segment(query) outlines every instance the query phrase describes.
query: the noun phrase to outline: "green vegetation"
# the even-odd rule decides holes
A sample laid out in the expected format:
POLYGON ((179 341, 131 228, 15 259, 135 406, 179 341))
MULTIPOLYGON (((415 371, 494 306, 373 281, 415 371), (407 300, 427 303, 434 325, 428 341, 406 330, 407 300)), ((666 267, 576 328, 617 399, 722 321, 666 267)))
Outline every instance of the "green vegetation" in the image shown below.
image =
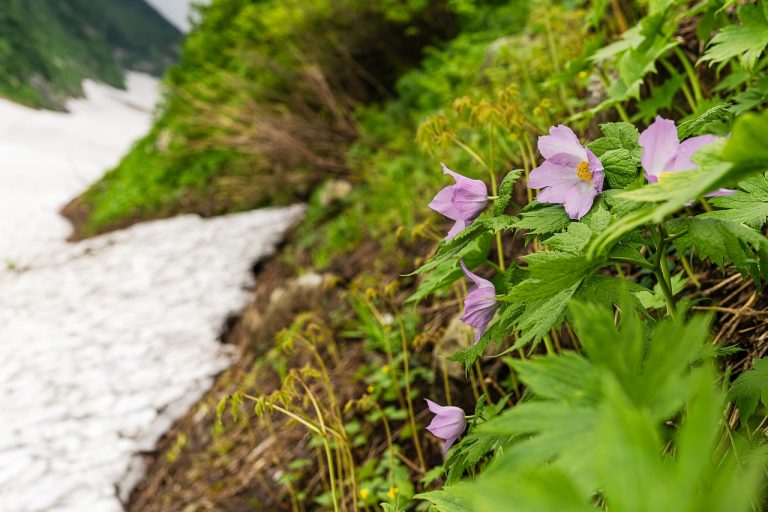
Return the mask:
POLYGON ((180 32, 142 0, 104 1, 95 2, 87 0, 1 0, 0 5, 0 95, 21 103, 40 108, 63 108, 66 98, 82 95, 82 81, 86 78, 96 79, 117 87, 124 87, 123 72, 130 69, 159 74, 175 60, 175 47, 180 40, 180 32))
MULTIPOLYGON (((727 1, 571 2, 554 1, 254 2, 219 0, 207 8, 167 81, 171 90, 155 129, 83 199, 92 210, 87 230, 99 231, 128 220, 191 210, 227 211, 310 196, 308 213, 282 258, 296 272, 325 269, 337 283, 329 303, 299 315, 266 346, 252 347, 236 379, 220 382, 216 402, 200 406, 214 430, 209 439, 190 429, 168 460, 179 461, 198 449, 197 463, 185 478, 201 478, 207 464, 225 468, 239 463, 226 457, 294 424, 309 436, 309 447, 292 461, 275 462, 281 475, 270 498, 298 510, 427 510, 439 512, 517 510, 764 510, 766 392, 764 353, 768 240, 764 235, 768 181, 768 116, 764 113, 768 67, 768 4, 727 1), (428 212, 427 203, 453 179, 441 173, 439 162, 488 186, 478 201, 486 209, 451 240, 443 240, 449 225, 428 212), (529 187, 544 159, 586 182, 597 195, 577 215, 568 210, 569 199, 529 187), (435 437, 423 431, 429 420, 423 398, 465 409, 468 428, 443 460, 435 437), (595 158, 549 153, 539 139, 560 123, 570 128, 595 158), (456 312, 490 307, 489 323, 476 341, 456 312), (490 279, 480 302, 459 263, 490 279), (647 154, 673 140, 676 147, 651 170, 647 154), (666 126, 662 142, 648 143, 650 122, 666 126), (734 193, 709 197, 724 186, 734 193)), ((212 482, 196 500, 215 500, 231 481, 212 482)), ((193 482, 169 480, 159 499, 193 482)))

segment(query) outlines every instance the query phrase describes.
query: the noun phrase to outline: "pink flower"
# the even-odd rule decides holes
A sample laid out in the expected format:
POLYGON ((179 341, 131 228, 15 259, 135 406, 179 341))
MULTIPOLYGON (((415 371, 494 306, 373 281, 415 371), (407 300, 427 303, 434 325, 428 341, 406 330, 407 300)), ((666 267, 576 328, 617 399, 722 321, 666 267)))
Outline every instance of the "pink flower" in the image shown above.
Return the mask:
POLYGON ((563 204, 568 216, 574 220, 582 218, 590 209, 595 199, 602 191, 604 176, 603 166, 598 158, 586 147, 581 145, 573 130, 563 125, 550 128, 549 135, 538 137, 538 148, 545 160, 543 164, 531 171, 528 182, 529 188, 542 189, 537 196, 538 202, 563 204))
POLYGON ((449 174, 455 179, 456 183, 441 190, 428 205, 432 209, 456 222, 447 235, 446 240, 450 240, 474 220, 484 209, 487 203, 488 197, 487 187, 483 181, 467 178, 449 169, 441 162, 444 174, 449 174))
POLYGON ((471 280, 473 284, 470 288, 464 303, 464 313, 460 318, 460 320, 470 326, 475 328, 475 342, 479 341, 493 317, 497 306, 495 287, 491 282, 474 274, 467 269, 463 261, 461 261, 461 267, 467 278, 471 280))
POLYGON ((648 182, 656 183, 662 175, 667 173, 693 170, 696 166, 691 159, 692 155, 700 148, 717 140, 714 135, 704 135, 690 138, 681 143, 679 141, 674 121, 657 116, 655 121, 639 135, 639 143, 643 149, 641 161, 648 182))
MULTIPOLYGON (((639 143, 643 150, 641 161, 648 183, 656 183, 666 174, 696 169, 696 165, 692 161, 693 154, 701 148, 718 140, 714 135, 703 135, 689 138, 680 143, 678 138, 676 125, 673 121, 657 116, 654 122, 640 134, 639 143)), ((728 195, 734 192, 728 189, 720 189, 706 196, 710 197, 728 195)))
POLYGON ((444 455, 456 440, 463 432, 466 426, 465 412, 460 408, 452 406, 442 406, 428 399, 426 399, 430 411, 436 415, 426 429, 431 433, 437 437, 446 441, 442 450, 444 455))

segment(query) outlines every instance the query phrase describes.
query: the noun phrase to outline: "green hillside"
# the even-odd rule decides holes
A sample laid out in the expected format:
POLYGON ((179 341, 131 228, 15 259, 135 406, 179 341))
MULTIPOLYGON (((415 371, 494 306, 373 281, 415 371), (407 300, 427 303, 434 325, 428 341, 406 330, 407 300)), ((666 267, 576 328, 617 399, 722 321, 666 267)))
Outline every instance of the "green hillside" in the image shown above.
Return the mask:
POLYGON ((0 96, 34 107, 62 108, 66 98, 80 95, 82 80, 86 78, 96 79, 117 87, 123 87, 123 72, 129 68, 159 75, 176 59, 176 47, 182 36, 178 30, 142 0, 38 0, 31 2, 24 0, 0 0, 0 96))

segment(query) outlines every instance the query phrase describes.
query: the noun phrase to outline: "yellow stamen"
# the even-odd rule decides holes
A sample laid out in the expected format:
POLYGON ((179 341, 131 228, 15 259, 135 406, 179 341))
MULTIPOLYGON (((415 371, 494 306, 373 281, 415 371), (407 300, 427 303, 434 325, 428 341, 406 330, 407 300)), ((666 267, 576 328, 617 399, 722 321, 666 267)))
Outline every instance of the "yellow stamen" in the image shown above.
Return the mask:
POLYGON ((577 177, 584 181, 588 182, 592 182, 592 176, 589 165, 588 161, 583 161, 578 164, 576 169, 576 173, 577 177))
POLYGON ((659 182, 663 179, 661 178, 665 178, 671 174, 673 173, 669 172, 662 172, 658 177, 657 181, 659 182))

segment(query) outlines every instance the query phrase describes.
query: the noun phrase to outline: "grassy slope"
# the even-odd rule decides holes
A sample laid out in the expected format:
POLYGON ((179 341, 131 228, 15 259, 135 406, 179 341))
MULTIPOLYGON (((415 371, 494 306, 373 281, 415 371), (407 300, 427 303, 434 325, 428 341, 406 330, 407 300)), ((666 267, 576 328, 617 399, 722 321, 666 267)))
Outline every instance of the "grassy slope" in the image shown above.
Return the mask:
POLYGON ((1 0, 0 5, 0 95, 34 107, 61 108, 65 98, 81 94, 81 83, 84 78, 94 78, 118 87, 123 86, 123 72, 128 68, 159 74, 175 59, 175 47, 180 40, 181 33, 142 0, 99 1, 79 0, 41 0, 34 2, 23 0, 1 0))

